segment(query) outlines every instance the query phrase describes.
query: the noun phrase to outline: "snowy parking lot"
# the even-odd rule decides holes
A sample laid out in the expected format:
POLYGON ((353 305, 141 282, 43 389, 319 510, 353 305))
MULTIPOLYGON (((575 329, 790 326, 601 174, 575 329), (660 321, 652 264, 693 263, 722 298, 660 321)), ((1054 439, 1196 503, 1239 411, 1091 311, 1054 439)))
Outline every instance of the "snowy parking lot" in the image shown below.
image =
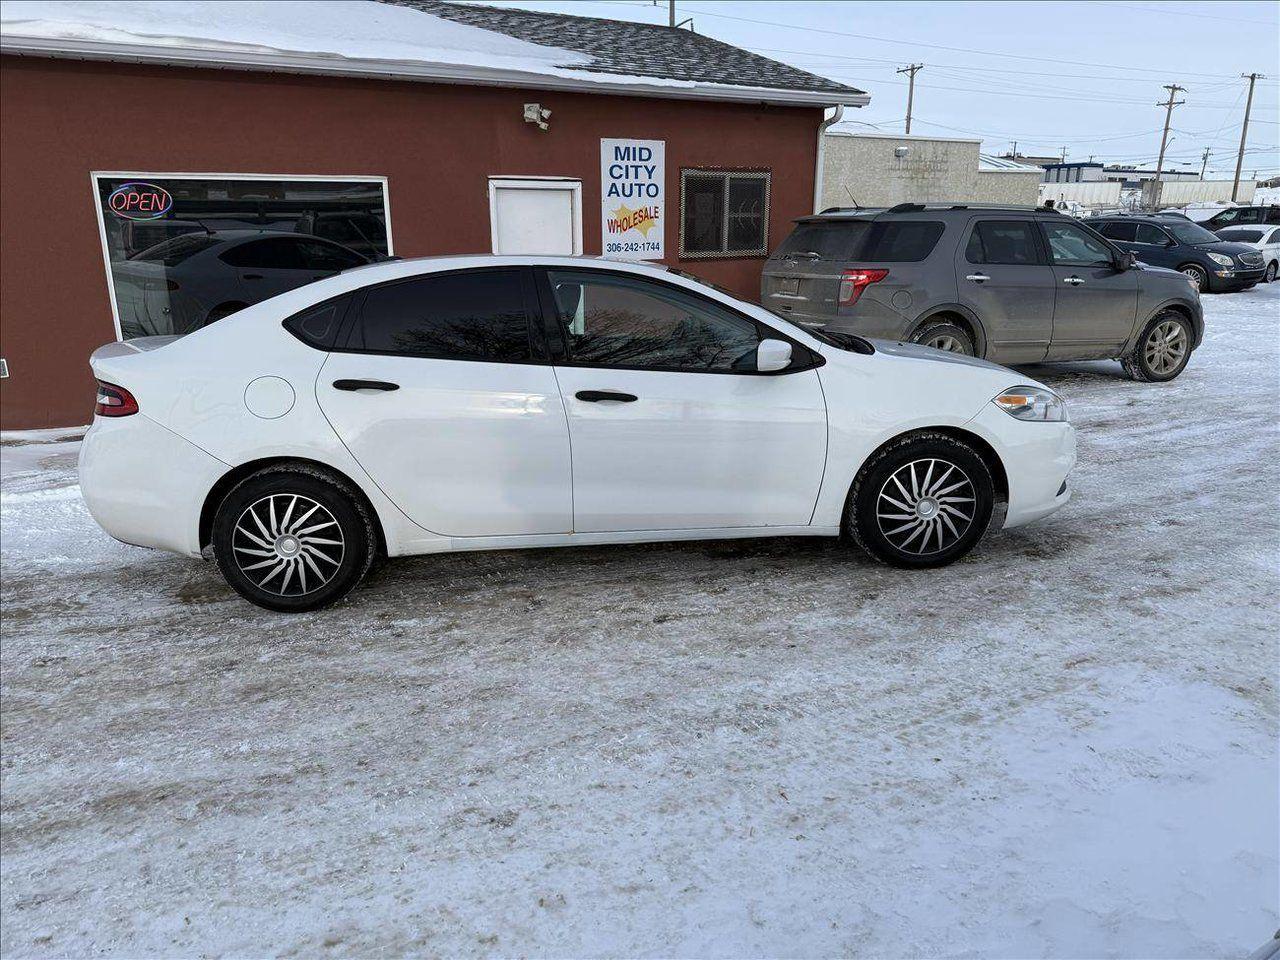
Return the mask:
POLYGON ((1207 341, 1173 384, 1134 384, 1111 362, 1025 368, 1064 395, 1080 435, 1074 501, 1047 521, 987 539, 965 562, 915 574, 878 565, 840 543, 798 539, 433 556, 389 563, 339 608, 293 617, 268 614, 234 596, 212 565, 114 543, 88 517, 76 487, 76 440, 9 435, 2 449, 3 813, 0 952, 7 957, 215 955, 1212 956, 1247 955, 1278 927, 1278 698, 1280 284, 1206 299, 1207 341))

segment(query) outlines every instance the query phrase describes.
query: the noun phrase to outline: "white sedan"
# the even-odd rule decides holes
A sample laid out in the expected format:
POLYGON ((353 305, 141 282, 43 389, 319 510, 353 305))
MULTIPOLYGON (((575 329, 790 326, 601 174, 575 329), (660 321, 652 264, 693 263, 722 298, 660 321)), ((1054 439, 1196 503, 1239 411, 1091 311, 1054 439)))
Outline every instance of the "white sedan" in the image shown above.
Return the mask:
POLYGON ((83 496, 97 523, 120 541, 195 556, 212 554, 229 584, 250 601, 274 610, 299 611, 329 605, 355 587, 378 555, 693 539, 807 535, 852 537, 880 560, 904 567, 938 566, 965 555, 985 532, 1000 502, 1006 529, 1043 517, 1067 503, 1076 441, 1061 399, 1047 388, 991 363, 921 347, 815 334, 689 277, 659 267, 582 258, 476 256, 391 262, 358 268, 264 301, 183 337, 146 338, 109 344, 91 356, 100 394, 79 463, 83 496))
POLYGON ((1224 240, 1246 244, 1259 250, 1263 255, 1264 271, 1263 282, 1274 282, 1280 272, 1280 227, 1267 224, 1250 225, 1224 227, 1216 231, 1217 236, 1224 240))

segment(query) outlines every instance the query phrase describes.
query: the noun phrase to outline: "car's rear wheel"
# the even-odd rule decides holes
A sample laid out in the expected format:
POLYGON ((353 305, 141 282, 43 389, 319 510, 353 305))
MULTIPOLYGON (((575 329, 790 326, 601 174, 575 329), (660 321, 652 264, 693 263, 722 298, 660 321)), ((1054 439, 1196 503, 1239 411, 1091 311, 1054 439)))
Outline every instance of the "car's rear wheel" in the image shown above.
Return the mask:
POLYGON ((1188 264, 1178 268, 1181 272, 1193 281, 1196 286, 1198 291, 1203 293, 1208 291, 1208 272, 1202 267, 1195 264, 1188 264))
POLYGON ((247 478, 229 492, 216 512, 213 525, 213 544, 218 565, 229 585, 249 601, 268 609, 290 613, 312 610, 334 603, 355 587, 368 571, 378 547, 372 518, 360 497, 343 481, 321 470, 298 465, 267 468, 247 478))
POLYGON ((1278 265, 1276 261, 1272 261, 1267 266, 1264 277, 1264 282, 1270 283, 1276 280, 1278 269, 1278 265))
POLYGON ((953 321, 947 320, 927 321, 912 338, 912 342, 945 351, 971 356, 975 355, 975 349, 972 337, 967 331, 953 321))
POLYGON ((1192 351, 1193 335, 1191 325, 1185 317, 1173 311, 1164 311, 1151 320, 1144 329, 1133 349, 1121 362, 1126 372, 1132 379, 1139 381, 1165 382, 1174 379, 1185 369, 1192 351))
POLYGON ((988 529, 995 499, 994 483, 988 465, 970 444, 945 434, 922 432, 897 440, 878 451, 862 468, 850 492, 844 519, 845 530, 874 557, 892 565, 910 568, 933 567, 948 564, 968 553, 988 529))

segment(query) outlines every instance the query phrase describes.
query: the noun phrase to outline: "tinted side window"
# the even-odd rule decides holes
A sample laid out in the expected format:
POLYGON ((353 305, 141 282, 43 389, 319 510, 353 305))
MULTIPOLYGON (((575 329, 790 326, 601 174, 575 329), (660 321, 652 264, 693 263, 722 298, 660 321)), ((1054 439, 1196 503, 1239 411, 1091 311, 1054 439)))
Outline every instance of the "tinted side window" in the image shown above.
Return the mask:
POLYGON ((284 321, 285 328, 305 343, 318 349, 328 350, 333 348, 343 318, 350 299, 347 295, 313 306, 294 315, 284 321))
POLYGON ((1053 262, 1058 265, 1075 265, 1084 266, 1109 265, 1112 261, 1112 251, 1108 246, 1083 228, 1071 223, 1055 222, 1042 223, 1053 262))
POLYGON ((299 250, 309 269, 329 271, 340 271, 366 263, 365 258, 354 252, 337 245, 314 240, 297 240, 299 250))
POLYGON ((232 266, 244 268, 306 270, 308 266, 296 240, 285 237, 250 241, 234 246, 220 255, 220 259, 232 266))
POLYGON ((979 221, 974 227, 966 248, 966 260, 976 264, 1035 265, 1039 262, 1034 223, 1030 221, 992 221, 979 221))
POLYGON ((366 294, 360 318, 347 345, 349 349, 380 353, 465 360, 515 362, 531 359, 528 321, 520 273, 514 270, 485 270, 424 277, 370 288, 366 294))
MULTIPOLYGON (((1166 233, 1158 227, 1150 224, 1137 224, 1137 242, 1154 245, 1164 246, 1170 239, 1166 233)), ((1109 237, 1109 234, 1103 234, 1109 237)))
POLYGON ((650 368, 691 371, 754 371, 759 336, 754 324, 708 302, 661 284, 622 276, 586 272, 550 271, 548 277, 554 297, 556 311, 568 342, 571 361, 587 365, 650 368))
POLYGON ((1138 226, 1131 222, 1110 221, 1102 224, 1096 228, 1102 235, 1110 239, 1126 242, 1134 242, 1137 238, 1138 226))
POLYGON ((879 221, 874 224, 867 249, 861 258, 869 262, 918 262, 927 258, 933 250, 945 229, 941 222, 901 221, 879 221))

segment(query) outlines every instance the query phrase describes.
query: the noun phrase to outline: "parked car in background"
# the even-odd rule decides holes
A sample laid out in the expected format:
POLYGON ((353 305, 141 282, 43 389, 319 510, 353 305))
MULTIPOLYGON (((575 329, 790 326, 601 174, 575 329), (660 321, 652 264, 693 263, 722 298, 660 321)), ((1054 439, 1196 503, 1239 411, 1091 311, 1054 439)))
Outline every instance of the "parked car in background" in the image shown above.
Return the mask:
POLYGON ((1280 269, 1280 226, 1270 226, 1266 224, 1252 227, 1239 226, 1222 228, 1217 231, 1217 235, 1227 241, 1249 245, 1260 251, 1263 257, 1264 271, 1263 282, 1274 282, 1280 269))
POLYGON ((111 534, 124 542, 198 556, 210 544, 227 582, 249 600, 271 609, 301 611, 334 602, 357 584, 378 552, 390 554, 752 536, 849 534, 880 560, 904 567, 940 566, 966 554, 988 528, 996 501, 1007 502, 1003 526, 1016 527, 1053 512, 1067 502, 1076 441, 1061 398, 1042 385, 994 364, 910 345, 873 345, 861 338, 807 331, 705 284, 652 266, 581 258, 484 256, 383 263, 306 285, 189 335, 108 344, 90 360, 100 384, 96 414, 80 453, 81 489, 92 516, 111 534))
POLYGON ((1280 204, 1229 207, 1200 222, 1200 225, 1212 231, 1228 226, 1270 224, 1280 225, 1280 204))
POLYGON ((760 302, 778 314, 808 327, 911 342, 1006 363, 1118 358, 1136 380, 1170 380, 1181 372, 1202 337, 1203 321, 1198 295, 1184 276, 1156 267, 1135 265, 1134 259, 1073 218, 1042 208, 899 205, 887 210, 828 212, 802 219, 765 264, 760 302))
POLYGON ((339 244, 316 237, 291 233, 251 230, 186 232, 154 245, 113 266, 115 293, 124 336, 184 334, 203 327, 247 306, 346 269, 370 262, 368 257, 339 244))
POLYGON ((1143 263, 1177 270, 1185 275, 1203 292, 1229 292, 1248 288, 1260 282, 1265 274, 1262 254, 1248 245, 1226 241, 1199 225, 1154 215, 1145 217, 1103 218, 1090 222, 1093 227, 1123 250, 1131 252, 1143 263))

